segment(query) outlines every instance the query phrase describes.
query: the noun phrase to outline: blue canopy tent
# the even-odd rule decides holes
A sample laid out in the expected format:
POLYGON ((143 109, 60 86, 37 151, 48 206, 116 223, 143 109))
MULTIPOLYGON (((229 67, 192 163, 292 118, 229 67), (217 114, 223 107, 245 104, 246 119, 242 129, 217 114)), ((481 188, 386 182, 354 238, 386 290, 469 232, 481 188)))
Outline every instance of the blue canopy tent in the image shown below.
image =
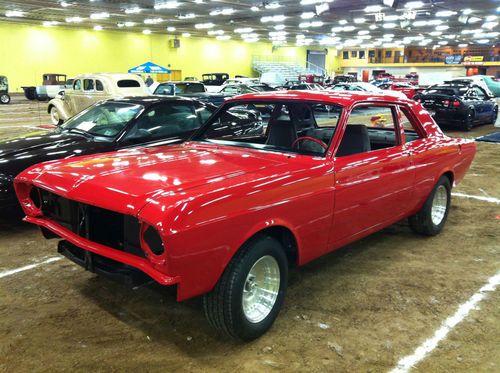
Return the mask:
POLYGON ((167 74, 171 73, 171 70, 161 66, 149 61, 145 63, 135 67, 128 70, 129 73, 156 73, 167 74))

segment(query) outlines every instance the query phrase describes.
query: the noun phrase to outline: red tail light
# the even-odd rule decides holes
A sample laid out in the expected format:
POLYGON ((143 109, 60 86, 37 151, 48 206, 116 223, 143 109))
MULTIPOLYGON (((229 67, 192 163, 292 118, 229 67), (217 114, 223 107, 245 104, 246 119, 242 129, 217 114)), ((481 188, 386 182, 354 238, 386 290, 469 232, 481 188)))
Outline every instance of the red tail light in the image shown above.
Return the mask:
POLYGON ((452 104, 454 108, 455 107, 459 107, 461 103, 459 102, 461 101, 455 100, 454 100, 452 104))
POLYGON ((450 101, 448 100, 443 100, 442 102, 444 106, 449 106, 450 105, 450 101))

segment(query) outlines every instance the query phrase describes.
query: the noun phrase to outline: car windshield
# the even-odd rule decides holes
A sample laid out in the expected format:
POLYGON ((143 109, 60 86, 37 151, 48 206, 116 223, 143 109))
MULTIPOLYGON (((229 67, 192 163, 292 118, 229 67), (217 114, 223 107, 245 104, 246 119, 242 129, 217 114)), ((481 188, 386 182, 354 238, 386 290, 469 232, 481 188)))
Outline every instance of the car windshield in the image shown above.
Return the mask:
POLYGON ((138 115, 144 107, 137 104, 117 102, 106 102, 92 106, 70 119, 60 127, 62 131, 73 132, 79 132, 94 136, 99 136, 107 138, 113 138, 121 132, 130 121, 138 115))
POLYGON ((205 92, 205 89, 203 84, 199 83, 177 83, 175 86, 175 93, 178 94, 199 93, 205 92))
POLYGON ((324 156, 329 146, 343 109, 339 106, 328 103, 295 101, 291 102, 279 102, 272 100, 267 102, 256 102, 234 103, 226 105, 212 117, 202 129, 193 137, 193 141, 207 142, 217 144, 264 150, 295 153, 317 156, 324 156), (236 116, 246 115, 247 121, 234 121, 236 116))

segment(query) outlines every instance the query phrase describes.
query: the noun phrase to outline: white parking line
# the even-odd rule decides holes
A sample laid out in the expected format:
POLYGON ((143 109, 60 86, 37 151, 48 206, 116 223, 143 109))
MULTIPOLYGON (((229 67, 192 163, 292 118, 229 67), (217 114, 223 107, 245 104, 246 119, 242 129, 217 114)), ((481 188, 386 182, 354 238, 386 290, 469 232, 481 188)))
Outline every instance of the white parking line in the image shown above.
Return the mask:
POLYGON ((435 332, 433 336, 425 341, 415 350, 413 354, 405 357, 400 360, 394 369, 393 369, 388 373, 404 373, 409 372, 411 368, 426 358, 426 356, 434 350, 440 341, 442 341, 453 328, 467 317, 469 313, 477 307, 478 303, 486 297, 488 292, 494 292, 496 288, 500 283, 500 271, 497 274, 489 278, 488 282, 482 287, 464 303, 460 305, 456 312, 445 320, 440 328, 435 332))
POLYGON ((41 262, 24 266, 16 269, 8 270, 1 272, 0 273, 0 278, 2 278, 10 276, 20 272, 30 270, 37 267, 42 265, 51 263, 62 259, 62 257, 52 257, 50 258, 45 260, 41 262))
POLYGON ((492 197, 478 196, 474 195, 470 195, 462 193, 454 193, 456 192, 450 194, 453 195, 451 196, 465 198, 469 199, 473 199, 491 203, 500 204, 500 199, 492 197))

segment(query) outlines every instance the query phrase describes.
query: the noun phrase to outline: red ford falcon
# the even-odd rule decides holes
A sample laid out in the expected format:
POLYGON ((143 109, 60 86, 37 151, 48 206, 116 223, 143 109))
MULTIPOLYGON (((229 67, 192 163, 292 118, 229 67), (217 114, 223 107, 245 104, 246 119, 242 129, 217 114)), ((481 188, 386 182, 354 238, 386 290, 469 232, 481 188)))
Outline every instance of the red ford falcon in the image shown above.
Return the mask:
POLYGON ((233 337, 249 341, 261 335, 273 324, 281 307, 287 286, 289 265, 301 265, 405 218, 416 233, 433 236, 443 229, 450 207, 450 189, 464 177, 474 157, 476 147, 472 141, 446 137, 419 103, 391 96, 357 93, 289 91, 243 95, 227 101, 188 142, 179 145, 136 149, 50 162, 34 166, 21 173, 15 180, 16 192, 26 214, 26 221, 39 225, 47 238, 59 237, 58 252, 91 271, 136 283, 151 278, 163 285, 176 285, 178 301, 204 294, 204 308, 210 325, 233 337), (227 112, 253 111, 251 118, 261 131, 243 131, 231 121, 234 117, 227 112))

